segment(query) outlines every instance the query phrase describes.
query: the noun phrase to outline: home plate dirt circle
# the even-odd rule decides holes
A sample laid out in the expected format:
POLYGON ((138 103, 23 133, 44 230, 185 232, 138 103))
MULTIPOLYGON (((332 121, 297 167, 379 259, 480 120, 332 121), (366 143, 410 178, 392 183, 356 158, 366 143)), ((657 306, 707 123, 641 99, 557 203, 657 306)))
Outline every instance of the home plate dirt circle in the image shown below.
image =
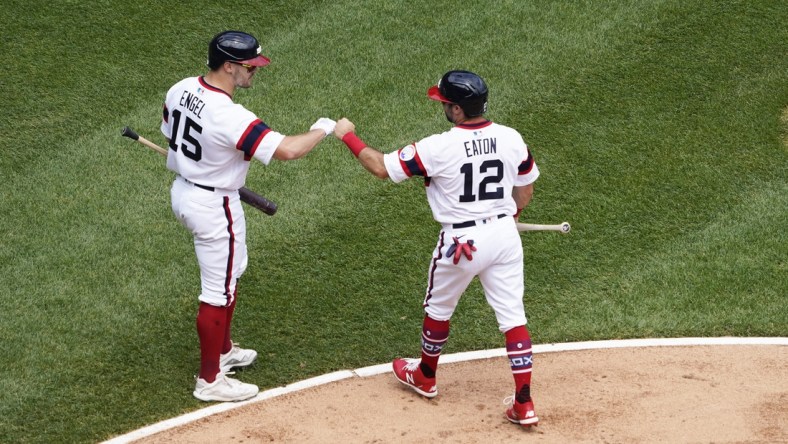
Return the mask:
POLYGON ((788 443, 788 338, 684 338, 674 339, 607 341, 535 346, 532 391, 540 426, 526 429, 505 420, 503 399, 511 394, 513 383, 504 349, 442 356, 437 375, 439 395, 432 399, 422 398, 395 380, 387 364, 333 374, 260 393, 256 399, 241 403, 222 403, 112 439, 106 443, 376 443, 405 442, 500 443, 788 443))

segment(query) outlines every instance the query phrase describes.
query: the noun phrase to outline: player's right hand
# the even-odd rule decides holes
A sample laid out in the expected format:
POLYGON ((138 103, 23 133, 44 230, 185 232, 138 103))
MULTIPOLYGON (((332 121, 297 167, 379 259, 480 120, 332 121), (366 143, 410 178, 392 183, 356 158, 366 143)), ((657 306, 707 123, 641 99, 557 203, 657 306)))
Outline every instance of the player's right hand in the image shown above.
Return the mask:
POLYGON ((355 125, 348 119, 343 117, 338 121, 336 123, 333 134, 340 140, 347 134, 355 131, 355 125))
POLYGON ((331 134, 334 130, 336 123, 333 119, 323 117, 319 119, 310 127, 310 131, 317 129, 323 130, 326 134, 326 136, 331 134))

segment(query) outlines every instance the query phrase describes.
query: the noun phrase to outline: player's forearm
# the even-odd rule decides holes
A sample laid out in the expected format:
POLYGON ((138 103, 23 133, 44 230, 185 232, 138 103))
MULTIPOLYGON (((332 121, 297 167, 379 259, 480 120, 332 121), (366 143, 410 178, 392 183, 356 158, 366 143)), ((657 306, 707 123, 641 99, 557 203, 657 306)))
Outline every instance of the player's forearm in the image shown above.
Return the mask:
POLYGON ((352 153, 357 157, 362 166, 375 176, 381 179, 385 179, 389 177, 388 173, 385 167, 384 157, 381 152, 370 147, 352 132, 347 132, 341 139, 352 153))
POLYGON ((515 186, 513 189, 513 197, 517 206, 518 210, 525 208, 530 202, 533 195, 533 183, 525 186, 515 186))
POLYGON ((317 146, 323 139, 326 135, 325 131, 319 129, 315 129, 305 133, 293 136, 286 136, 277 148, 273 156, 275 159, 285 161, 298 159, 304 156, 317 146))
POLYGON ((388 172, 385 167, 384 156, 381 152, 368 146, 359 153, 358 159, 362 166, 375 176, 381 179, 385 179, 389 177, 388 172))

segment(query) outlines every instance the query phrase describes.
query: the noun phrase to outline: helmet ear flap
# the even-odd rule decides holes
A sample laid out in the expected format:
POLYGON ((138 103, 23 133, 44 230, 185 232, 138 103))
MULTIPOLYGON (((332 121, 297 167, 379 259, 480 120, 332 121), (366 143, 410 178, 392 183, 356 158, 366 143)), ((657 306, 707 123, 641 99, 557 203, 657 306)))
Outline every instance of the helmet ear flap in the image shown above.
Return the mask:
POLYGON ((468 110, 464 110, 468 117, 474 117, 482 115, 486 113, 488 106, 487 98, 486 95, 483 101, 477 104, 473 108, 468 110))

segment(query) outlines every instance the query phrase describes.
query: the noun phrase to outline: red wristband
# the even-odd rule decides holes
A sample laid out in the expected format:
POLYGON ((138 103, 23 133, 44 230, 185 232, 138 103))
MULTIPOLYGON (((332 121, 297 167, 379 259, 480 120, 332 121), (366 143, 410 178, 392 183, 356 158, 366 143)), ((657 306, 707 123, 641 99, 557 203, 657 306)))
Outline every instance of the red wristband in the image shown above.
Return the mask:
POLYGON ((343 136, 342 140, 354 155, 355 157, 359 157, 360 152, 368 146, 353 132, 349 132, 343 136))

